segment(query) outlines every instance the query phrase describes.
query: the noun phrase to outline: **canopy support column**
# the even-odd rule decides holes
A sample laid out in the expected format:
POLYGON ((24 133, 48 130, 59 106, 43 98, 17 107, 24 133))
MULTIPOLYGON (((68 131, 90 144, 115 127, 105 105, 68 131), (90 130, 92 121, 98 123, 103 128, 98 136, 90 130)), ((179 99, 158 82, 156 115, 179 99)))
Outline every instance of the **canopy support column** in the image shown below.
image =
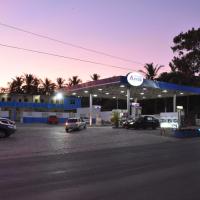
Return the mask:
POLYGON ((93 98, 91 92, 89 98, 89 103, 90 107, 89 108, 89 121, 91 127, 92 125, 92 112, 93 102, 93 98))
POLYGON ((176 94, 174 94, 173 99, 173 112, 176 112, 176 94))
POLYGON ((130 88, 127 88, 127 112, 129 118, 130 115, 130 88))

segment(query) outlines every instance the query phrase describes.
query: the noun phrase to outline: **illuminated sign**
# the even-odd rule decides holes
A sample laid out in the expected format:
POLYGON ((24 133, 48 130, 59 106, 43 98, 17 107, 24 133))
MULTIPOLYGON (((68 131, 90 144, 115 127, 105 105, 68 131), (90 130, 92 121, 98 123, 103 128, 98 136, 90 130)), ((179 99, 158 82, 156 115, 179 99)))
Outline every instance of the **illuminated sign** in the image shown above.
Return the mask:
POLYGON ((139 103, 133 102, 130 104, 135 107, 139 107, 141 105, 139 103))
POLYGON ((160 127, 163 128, 175 128, 173 129, 179 128, 179 125, 178 112, 167 112, 165 113, 160 113, 160 127))
POLYGON ((131 72, 133 73, 129 73, 127 76, 127 80, 130 85, 134 86, 138 86, 142 85, 143 81, 143 77, 140 73, 136 72, 131 72))

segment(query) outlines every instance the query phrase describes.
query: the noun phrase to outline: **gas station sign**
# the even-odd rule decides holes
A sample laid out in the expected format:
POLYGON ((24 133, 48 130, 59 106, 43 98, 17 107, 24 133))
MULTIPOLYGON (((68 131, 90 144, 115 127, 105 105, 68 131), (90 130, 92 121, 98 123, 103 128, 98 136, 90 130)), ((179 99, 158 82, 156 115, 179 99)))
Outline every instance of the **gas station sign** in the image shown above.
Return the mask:
POLYGON ((134 86, 138 86, 142 85, 144 77, 143 79, 143 77, 140 73, 136 72, 131 72, 133 73, 129 73, 127 76, 127 80, 130 85, 134 86))

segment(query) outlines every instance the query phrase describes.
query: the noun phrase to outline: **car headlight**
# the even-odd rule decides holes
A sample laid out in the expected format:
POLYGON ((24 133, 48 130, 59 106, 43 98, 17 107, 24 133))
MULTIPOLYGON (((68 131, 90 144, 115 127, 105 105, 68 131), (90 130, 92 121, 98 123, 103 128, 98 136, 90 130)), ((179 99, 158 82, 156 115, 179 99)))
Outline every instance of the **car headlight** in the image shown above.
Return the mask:
POLYGON ((135 122, 130 122, 131 125, 135 124, 133 123, 135 122))

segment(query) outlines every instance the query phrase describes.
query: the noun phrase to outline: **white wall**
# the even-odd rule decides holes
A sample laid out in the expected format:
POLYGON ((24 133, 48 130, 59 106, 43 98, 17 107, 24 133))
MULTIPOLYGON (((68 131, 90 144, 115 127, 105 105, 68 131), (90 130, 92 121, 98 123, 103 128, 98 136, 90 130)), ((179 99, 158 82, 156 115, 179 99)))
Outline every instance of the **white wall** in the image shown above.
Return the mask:
POLYGON ((9 116, 9 111, 0 111, 0 117, 8 118, 9 116))
MULTIPOLYGON (((89 119, 89 107, 84 107, 86 108, 77 108, 77 113, 78 117, 88 117, 89 119)), ((97 109, 95 105, 94 105, 92 109, 92 114, 93 118, 96 118, 97 115, 100 114, 100 109, 97 109)))
POLYGON ((103 111, 105 112, 101 112, 100 115, 101 119, 105 121, 111 121, 112 115, 112 111, 103 111))
POLYGON ((55 115, 59 118, 64 118, 75 117, 76 115, 76 113, 69 113, 53 112, 23 112, 23 117, 31 117, 38 118, 45 117, 43 118, 53 115, 55 115))

